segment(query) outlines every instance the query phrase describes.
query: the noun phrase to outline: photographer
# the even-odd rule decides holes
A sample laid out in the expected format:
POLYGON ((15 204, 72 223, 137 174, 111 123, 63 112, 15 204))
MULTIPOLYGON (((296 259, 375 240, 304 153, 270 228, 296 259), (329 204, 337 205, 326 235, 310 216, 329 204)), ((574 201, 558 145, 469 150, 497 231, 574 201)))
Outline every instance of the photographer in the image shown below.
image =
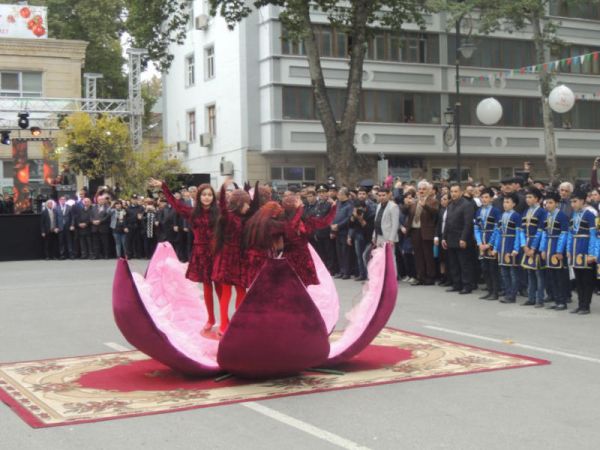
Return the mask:
POLYGON ((597 173, 598 169, 600 166, 600 157, 597 157, 594 161, 592 169, 591 178, 591 184, 592 188, 598 188, 600 187, 600 183, 598 181, 597 173))
POLYGON ((366 260, 363 256, 373 233, 374 222, 375 206, 368 199, 367 188, 361 187, 358 191, 349 225, 349 232, 347 241, 348 245, 353 246, 356 255, 358 271, 358 276, 354 279, 357 281, 363 281, 367 279, 367 267, 366 260))

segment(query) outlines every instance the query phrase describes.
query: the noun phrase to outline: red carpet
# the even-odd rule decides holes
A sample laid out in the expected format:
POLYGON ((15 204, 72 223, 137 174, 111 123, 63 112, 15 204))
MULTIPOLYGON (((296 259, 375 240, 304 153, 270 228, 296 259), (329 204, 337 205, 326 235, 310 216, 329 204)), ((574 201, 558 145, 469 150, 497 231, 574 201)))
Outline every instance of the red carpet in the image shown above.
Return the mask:
POLYGON ((198 380, 183 377, 138 351, 7 364, 0 365, 0 399, 8 405, 33 428, 75 424, 175 411, 280 397, 455 375, 549 364, 548 361, 487 350, 407 332, 386 328, 366 350, 349 362, 336 368, 343 371, 344 375, 307 372, 295 377, 264 381, 254 381, 233 379, 217 382, 213 379, 198 380))

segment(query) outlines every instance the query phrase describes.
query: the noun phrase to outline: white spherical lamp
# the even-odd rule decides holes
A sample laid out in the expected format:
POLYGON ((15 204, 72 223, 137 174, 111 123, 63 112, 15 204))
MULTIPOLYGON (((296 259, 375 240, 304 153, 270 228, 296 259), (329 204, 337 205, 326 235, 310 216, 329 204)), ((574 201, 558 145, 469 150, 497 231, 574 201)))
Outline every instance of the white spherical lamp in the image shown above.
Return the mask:
POLYGON ((476 115, 480 122, 486 125, 493 125, 497 123, 502 117, 503 111, 501 105, 495 98, 491 97, 483 100, 479 103, 476 109, 476 115))
POLYGON ((548 99, 550 107, 554 111, 558 113, 565 113, 572 109, 574 105, 575 101, 575 95, 571 89, 564 85, 561 85, 556 87, 551 91, 548 99))

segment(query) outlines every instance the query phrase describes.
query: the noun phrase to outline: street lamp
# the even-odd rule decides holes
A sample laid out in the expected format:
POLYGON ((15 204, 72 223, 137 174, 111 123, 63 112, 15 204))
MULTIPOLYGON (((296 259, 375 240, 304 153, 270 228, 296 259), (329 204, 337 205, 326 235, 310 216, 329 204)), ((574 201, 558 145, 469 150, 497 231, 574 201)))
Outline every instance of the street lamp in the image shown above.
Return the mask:
POLYGON ((464 16, 457 18, 455 36, 456 44, 455 60, 456 78, 456 101, 451 116, 449 111, 453 108, 448 108, 444 116, 449 127, 454 123, 455 135, 456 149, 456 160, 457 180, 459 184, 462 180, 461 155, 460 124, 460 108, 461 104, 460 99, 460 58, 461 54, 465 59, 470 59, 476 49, 476 46, 468 41, 461 45, 461 41, 460 30, 461 22, 464 16))

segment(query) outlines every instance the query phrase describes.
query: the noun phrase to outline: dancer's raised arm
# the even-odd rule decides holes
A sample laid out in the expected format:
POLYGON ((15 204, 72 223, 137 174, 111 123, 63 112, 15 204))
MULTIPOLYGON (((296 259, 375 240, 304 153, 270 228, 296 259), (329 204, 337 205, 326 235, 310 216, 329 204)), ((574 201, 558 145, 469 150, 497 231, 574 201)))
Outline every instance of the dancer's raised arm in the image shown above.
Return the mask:
POLYGON ((193 208, 176 199, 171 192, 165 182, 155 179, 151 178, 149 182, 149 186, 157 188, 161 188, 164 195, 166 199, 173 209, 187 220, 191 219, 193 211, 193 208))

